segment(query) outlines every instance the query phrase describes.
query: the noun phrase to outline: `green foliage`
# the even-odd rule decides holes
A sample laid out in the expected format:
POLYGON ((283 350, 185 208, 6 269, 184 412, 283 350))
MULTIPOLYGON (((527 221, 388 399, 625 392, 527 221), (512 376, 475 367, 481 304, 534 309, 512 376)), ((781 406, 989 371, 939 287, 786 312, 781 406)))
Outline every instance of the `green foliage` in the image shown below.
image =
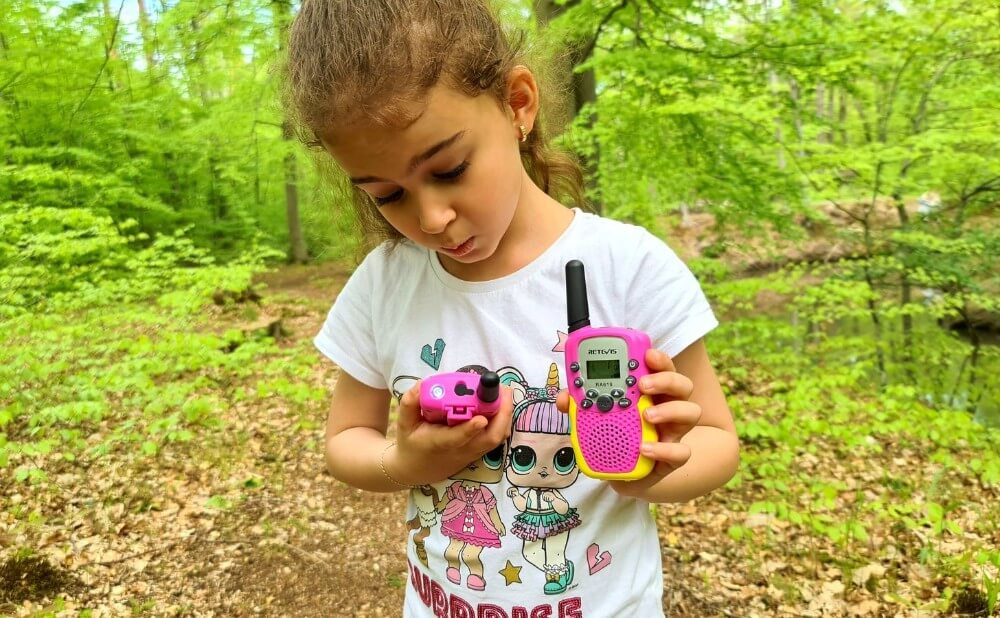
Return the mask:
MULTIPOLYGON (((891 530, 898 548, 907 538, 919 539, 917 559, 942 574, 975 585, 983 566, 1000 558, 988 540, 995 537, 1000 508, 987 498, 1000 487, 1000 417, 975 417, 968 412, 985 403, 1000 389, 1000 353, 995 346, 980 347, 938 327, 937 318, 945 314, 938 302, 912 303, 913 331, 906 344, 898 319, 900 308, 887 292, 873 293, 857 276, 867 268, 893 268, 896 260, 880 260, 843 266, 792 267, 758 279, 725 281, 707 286, 718 310, 728 317, 712 340, 713 354, 727 379, 728 396, 743 444, 742 469, 730 486, 753 497, 747 509, 748 516, 774 518, 793 527, 806 546, 827 542, 840 551, 839 561, 862 564, 887 560, 871 537, 874 531, 891 530), (873 316, 883 325, 876 337, 873 316), (973 351, 979 355, 974 366, 968 361, 973 351), (885 364, 879 370, 879 352, 885 364), (770 295, 770 305, 760 305, 770 295)), ((738 523, 727 530, 731 539, 746 543, 768 543, 753 528, 738 523)), ((958 253, 975 263, 976 249, 964 246, 958 253)), ((992 580, 984 580, 985 594, 996 587, 992 580)), ((954 246, 945 243, 932 246, 939 251, 954 246)))
MULTIPOLYGON (((171 313, 154 304, 132 303, 53 313, 23 313, 6 321, 0 340, 0 468, 17 482, 42 483, 48 480, 47 470, 61 461, 87 463, 124 449, 138 457, 157 457, 163 450, 224 431, 223 415, 233 405, 285 405, 295 408, 313 405, 327 392, 300 382, 316 361, 310 349, 280 350, 272 339, 231 333, 222 335, 199 331, 197 315, 171 313), (259 386, 252 391, 228 388, 232 383, 253 382, 252 376, 260 376, 259 386)), ((250 478, 245 487, 252 488, 257 481, 250 478)))
MULTIPOLYGON (((991 612, 997 605, 1000 553, 984 539, 996 539, 1000 511, 986 496, 1000 488, 1000 351, 970 325, 976 316, 1000 313, 1000 235, 995 220, 1000 181, 996 10, 985 0, 759 3, 567 0, 548 29, 531 29, 540 50, 567 48, 577 59, 576 73, 595 72, 595 89, 560 140, 592 163, 591 197, 611 216, 655 228, 676 210, 712 214, 724 233, 690 264, 725 320, 712 342, 743 442, 743 467, 731 486, 747 519, 728 528, 732 540, 767 544, 758 522, 781 521, 807 542, 827 543, 847 570, 885 558, 874 549, 886 532, 919 541, 913 560, 982 588, 991 612), (844 251, 840 260, 795 265, 761 277, 743 278, 729 252, 739 242, 795 241, 818 230, 844 251)), ((188 452, 226 436, 226 417, 239 408, 313 410, 327 393, 310 379, 315 357, 307 345, 279 346, 271 337, 235 330, 220 333, 205 315, 216 299, 241 293, 289 244, 286 194, 297 188, 312 255, 349 258, 355 248, 344 200, 283 134, 274 63, 280 56, 282 19, 268 0, 170 2, 152 9, 148 26, 120 21, 99 3, 12 0, 0 14, 0 485, 54 486, 65 467, 88 466, 119 454, 150 460, 188 452)), ((204 507, 225 511, 266 482, 241 471, 233 491, 207 497, 204 507)), ((505 20, 523 23, 542 2, 499 2, 505 20)), ((44 515, 12 505, 10 513, 30 526, 44 515)), ((319 421, 303 415, 295 429, 313 432, 319 421)), ((959 589, 948 583, 940 594, 947 601, 959 589)))
MULTIPOLYGON (((928 214, 930 235, 951 238, 969 231, 962 224, 993 206, 1000 194, 1000 154, 995 137, 1000 124, 994 103, 1000 91, 996 67, 995 7, 989 1, 941 0, 922 2, 748 3, 735 7, 725 3, 618 2, 614 0, 572 0, 544 35, 581 52, 577 72, 595 71, 595 99, 584 107, 564 141, 592 162, 597 176, 592 196, 608 214, 646 224, 680 206, 712 212, 719 224, 752 229, 766 222, 786 231, 790 218, 820 222, 829 216, 817 207, 825 202, 847 212, 858 201, 892 200, 892 205, 928 192, 940 195, 940 205, 928 214)), ((855 213, 852 227, 871 230, 870 213, 855 213)))
MULTIPOLYGON (((100 2, 12 1, 0 11, 0 202, 28 217, 34 208, 87 209, 96 217, 150 236, 186 227, 193 243, 224 259, 239 255, 262 236, 272 247, 287 247, 285 157, 295 146, 282 138, 274 65, 280 41, 272 23, 271 2, 251 0, 223 6, 205 2, 185 2, 159 6, 147 2, 151 13, 147 29, 103 12, 100 2)), ((322 217, 330 205, 314 199, 319 182, 311 167, 302 163, 296 179, 306 218, 322 217)))

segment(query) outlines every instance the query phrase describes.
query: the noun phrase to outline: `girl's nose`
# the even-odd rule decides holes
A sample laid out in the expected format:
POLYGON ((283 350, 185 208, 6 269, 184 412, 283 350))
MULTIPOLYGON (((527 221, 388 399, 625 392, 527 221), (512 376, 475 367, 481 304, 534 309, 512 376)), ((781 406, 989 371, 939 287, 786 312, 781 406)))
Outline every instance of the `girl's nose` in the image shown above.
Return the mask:
POLYGON ((428 234, 438 234, 443 232, 446 228, 456 217, 455 211, 443 194, 436 192, 426 192, 419 196, 419 221, 421 230, 428 234))

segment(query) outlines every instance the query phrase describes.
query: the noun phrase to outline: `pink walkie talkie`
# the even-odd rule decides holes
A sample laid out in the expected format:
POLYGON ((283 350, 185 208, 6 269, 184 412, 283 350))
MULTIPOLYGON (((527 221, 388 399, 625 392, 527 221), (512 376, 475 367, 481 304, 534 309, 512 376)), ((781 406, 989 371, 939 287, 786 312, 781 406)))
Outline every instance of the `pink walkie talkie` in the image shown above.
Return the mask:
POLYGON ((653 460, 639 454, 642 441, 657 441, 656 428, 645 419, 643 412, 652 403, 649 397, 640 393, 637 380, 649 373, 644 357, 651 344, 648 335, 633 329, 614 327, 591 327, 584 266, 578 259, 566 263, 566 285, 569 334, 565 347, 565 360, 570 400, 571 441, 581 471, 593 478, 612 480, 636 480, 647 476, 653 468, 653 460))
POLYGON ((452 426, 468 420, 477 415, 493 417, 501 406, 500 387, 500 378, 496 372, 488 371, 481 376, 475 373, 457 372, 435 374, 421 381, 419 400, 422 414, 426 421, 452 426))

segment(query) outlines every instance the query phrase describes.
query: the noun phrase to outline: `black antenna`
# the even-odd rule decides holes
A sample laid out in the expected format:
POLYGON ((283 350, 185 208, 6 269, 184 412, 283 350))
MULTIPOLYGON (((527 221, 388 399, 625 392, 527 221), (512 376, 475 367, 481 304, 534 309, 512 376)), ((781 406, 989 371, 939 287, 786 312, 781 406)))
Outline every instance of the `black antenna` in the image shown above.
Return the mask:
POLYGON ((590 325, 585 272, 583 263, 578 260, 572 260, 566 264, 566 286, 568 323, 569 333, 578 329, 590 325))
POLYGON ((500 390, 500 380, 499 376, 496 372, 488 371, 481 376, 476 398, 485 403, 490 403, 495 401, 499 398, 500 390))

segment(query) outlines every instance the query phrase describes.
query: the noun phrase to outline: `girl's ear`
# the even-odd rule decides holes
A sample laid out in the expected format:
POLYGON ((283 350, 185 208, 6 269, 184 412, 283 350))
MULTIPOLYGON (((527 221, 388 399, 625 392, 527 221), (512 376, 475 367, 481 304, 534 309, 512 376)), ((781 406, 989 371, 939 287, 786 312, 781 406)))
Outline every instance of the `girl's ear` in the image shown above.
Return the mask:
POLYGON ((540 103, 538 85, 532 72, 526 66, 518 65, 512 69, 507 78, 507 103, 513 113, 512 130, 519 142, 522 138, 521 127, 523 126, 526 133, 530 133, 534 127, 535 122, 538 115, 540 103))

